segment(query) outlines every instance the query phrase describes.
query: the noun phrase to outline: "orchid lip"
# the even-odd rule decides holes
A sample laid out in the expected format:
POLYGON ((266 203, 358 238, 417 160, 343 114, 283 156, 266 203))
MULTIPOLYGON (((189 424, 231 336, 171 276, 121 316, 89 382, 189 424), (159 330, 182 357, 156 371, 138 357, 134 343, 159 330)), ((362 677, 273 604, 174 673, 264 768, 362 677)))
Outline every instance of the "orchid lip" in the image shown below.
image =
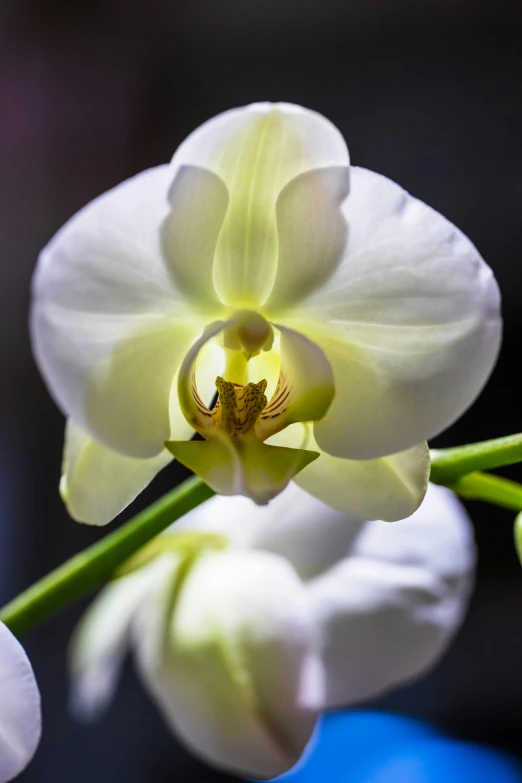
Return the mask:
POLYGON ((274 329, 262 315, 255 311, 239 310, 226 322, 219 322, 207 328, 187 356, 178 381, 179 393, 182 409, 187 420, 206 440, 218 433, 231 438, 235 443, 244 436, 255 437, 255 426, 260 416, 270 402, 266 396, 267 380, 263 378, 256 382, 247 382, 248 361, 263 351, 271 351, 274 340, 274 329), (214 337, 224 346, 226 364, 223 376, 217 376, 215 383, 219 398, 213 408, 209 408, 201 398, 197 388, 196 371, 199 353, 204 344, 214 337))

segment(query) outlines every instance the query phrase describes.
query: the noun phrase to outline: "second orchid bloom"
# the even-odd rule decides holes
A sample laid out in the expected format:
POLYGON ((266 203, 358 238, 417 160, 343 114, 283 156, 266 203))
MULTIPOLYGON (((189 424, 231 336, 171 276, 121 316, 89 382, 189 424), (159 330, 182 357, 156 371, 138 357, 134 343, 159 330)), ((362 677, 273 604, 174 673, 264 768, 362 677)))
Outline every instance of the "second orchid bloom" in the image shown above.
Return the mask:
POLYGON ((425 501, 412 517, 391 527, 379 521, 361 522, 332 509, 291 485, 267 507, 256 507, 244 498, 215 497, 198 507, 131 559, 122 575, 101 592, 78 627, 71 650, 72 706, 85 718, 95 717, 111 700, 126 653, 132 650, 144 684, 175 734, 208 763, 241 774, 270 778, 290 768, 302 756, 321 711, 354 705, 426 672, 446 648, 463 619, 472 586, 475 556, 472 528, 462 506, 448 489, 430 485, 425 501))
POLYGON ((413 513, 424 497, 429 471, 427 440, 452 423, 477 396, 493 368, 500 342, 499 293, 492 273, 470 241, 446 219, 379 174, 350 166, 347 148, 338 130, 325 117, 289 104, 256 104, 221 114, 196 130, 177 150, 171 163, 143 172, 96 199, 72 218, 43 251, 35 277, 32 334, 36 358, 54 397, 69 419, 61 491, 74 518, 103 525, 125 507, 173 456, 222 494, 244 494, 262 505, 279 493, 291 479, 336 509, 368 519, 397 520, 413 513), (198 431, 204 439, 189 440, 198 431))

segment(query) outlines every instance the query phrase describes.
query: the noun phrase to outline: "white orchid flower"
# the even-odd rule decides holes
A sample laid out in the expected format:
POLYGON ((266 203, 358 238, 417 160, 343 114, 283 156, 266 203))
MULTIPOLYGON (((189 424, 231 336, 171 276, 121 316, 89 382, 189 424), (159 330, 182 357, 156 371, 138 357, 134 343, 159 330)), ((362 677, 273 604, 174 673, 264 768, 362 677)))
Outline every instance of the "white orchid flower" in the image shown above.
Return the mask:
POLYGON ((396 520, 413 513, 424 497, 430 465, 426 441, 452 423, 475 399, 493 367, 500 343, 499 295, 492 273, 470 241, 445 218, 378 173, 350 166, 347 148, 338 130, 321 115, 294 105, 265 103, 225 112, 198 128, 177 150, 171 163, 142 172, 92 202, 71 219, 42 252, 34 282, 32 337, 37 360, 56 402, 70 419, 62 491, 73 517, 104 524, 130 502, 173 455, 221 494, 243 494, 264 504, 294 477, 305 489, 341 511, 366 518, 396 520), (188 441, 196 429, 205 439, 188 441))
POLYGON ((424 502, 414 515, 392 527, 382 522, 363 522, 348 518, 292 484, 267 507, 256 507, 249 499, 215 497, 194 510, 134 558, 129 573, 105 588, 85 615, 73 640, 71 662, 73 708, 85 717, 93 717, 111 700, 126 649, 133 648, 143 680, 173 731, 207 762, 243 774, 270 779, 291 767, 301 756, 321 711, 359 702, 424 672, 441 655, 460 624, 470 595, 475 556, 472 528, 461 504, 449 490, 431 484, 424 502))
POLYGON ((41 716, 40 695, 32 667, 22 646, 4 624, 0 622, 0 783, 12 780, 24 769, 33 757, 41 735, 41 716))

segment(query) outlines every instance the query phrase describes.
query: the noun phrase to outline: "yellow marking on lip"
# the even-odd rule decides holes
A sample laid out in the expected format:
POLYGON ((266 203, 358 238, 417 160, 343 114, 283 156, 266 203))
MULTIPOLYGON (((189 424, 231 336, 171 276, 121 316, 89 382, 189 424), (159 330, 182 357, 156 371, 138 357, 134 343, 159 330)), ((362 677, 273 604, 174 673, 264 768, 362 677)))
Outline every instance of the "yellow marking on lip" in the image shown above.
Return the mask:
POLYGON ((235 442, 252 428, 267 404, 267 398, 265 394, 268 382, 264 379, 256 383, 249 383, 245 386, 241 387, 218 376, 215 381, 219 399, 218 404, 220 411, 222 426, 230 435, 235 442))

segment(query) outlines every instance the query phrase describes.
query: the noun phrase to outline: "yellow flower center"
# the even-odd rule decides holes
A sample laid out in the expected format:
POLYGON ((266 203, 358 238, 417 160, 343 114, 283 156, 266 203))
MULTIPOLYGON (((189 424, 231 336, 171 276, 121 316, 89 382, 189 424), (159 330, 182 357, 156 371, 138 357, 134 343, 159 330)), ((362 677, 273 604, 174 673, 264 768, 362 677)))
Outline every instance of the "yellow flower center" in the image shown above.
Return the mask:
POLYGON ((264 379, 256 383, 248 383, 245 387, 226 380, 221 377, 217 377, 215 382, 219 398, 218 402, 212 413, 219 421, 219 426, 227 432, 234 441, 249 432, 255 424, 259 416, 266 406, 268 401, 265 393, 268 382, 264 379))

